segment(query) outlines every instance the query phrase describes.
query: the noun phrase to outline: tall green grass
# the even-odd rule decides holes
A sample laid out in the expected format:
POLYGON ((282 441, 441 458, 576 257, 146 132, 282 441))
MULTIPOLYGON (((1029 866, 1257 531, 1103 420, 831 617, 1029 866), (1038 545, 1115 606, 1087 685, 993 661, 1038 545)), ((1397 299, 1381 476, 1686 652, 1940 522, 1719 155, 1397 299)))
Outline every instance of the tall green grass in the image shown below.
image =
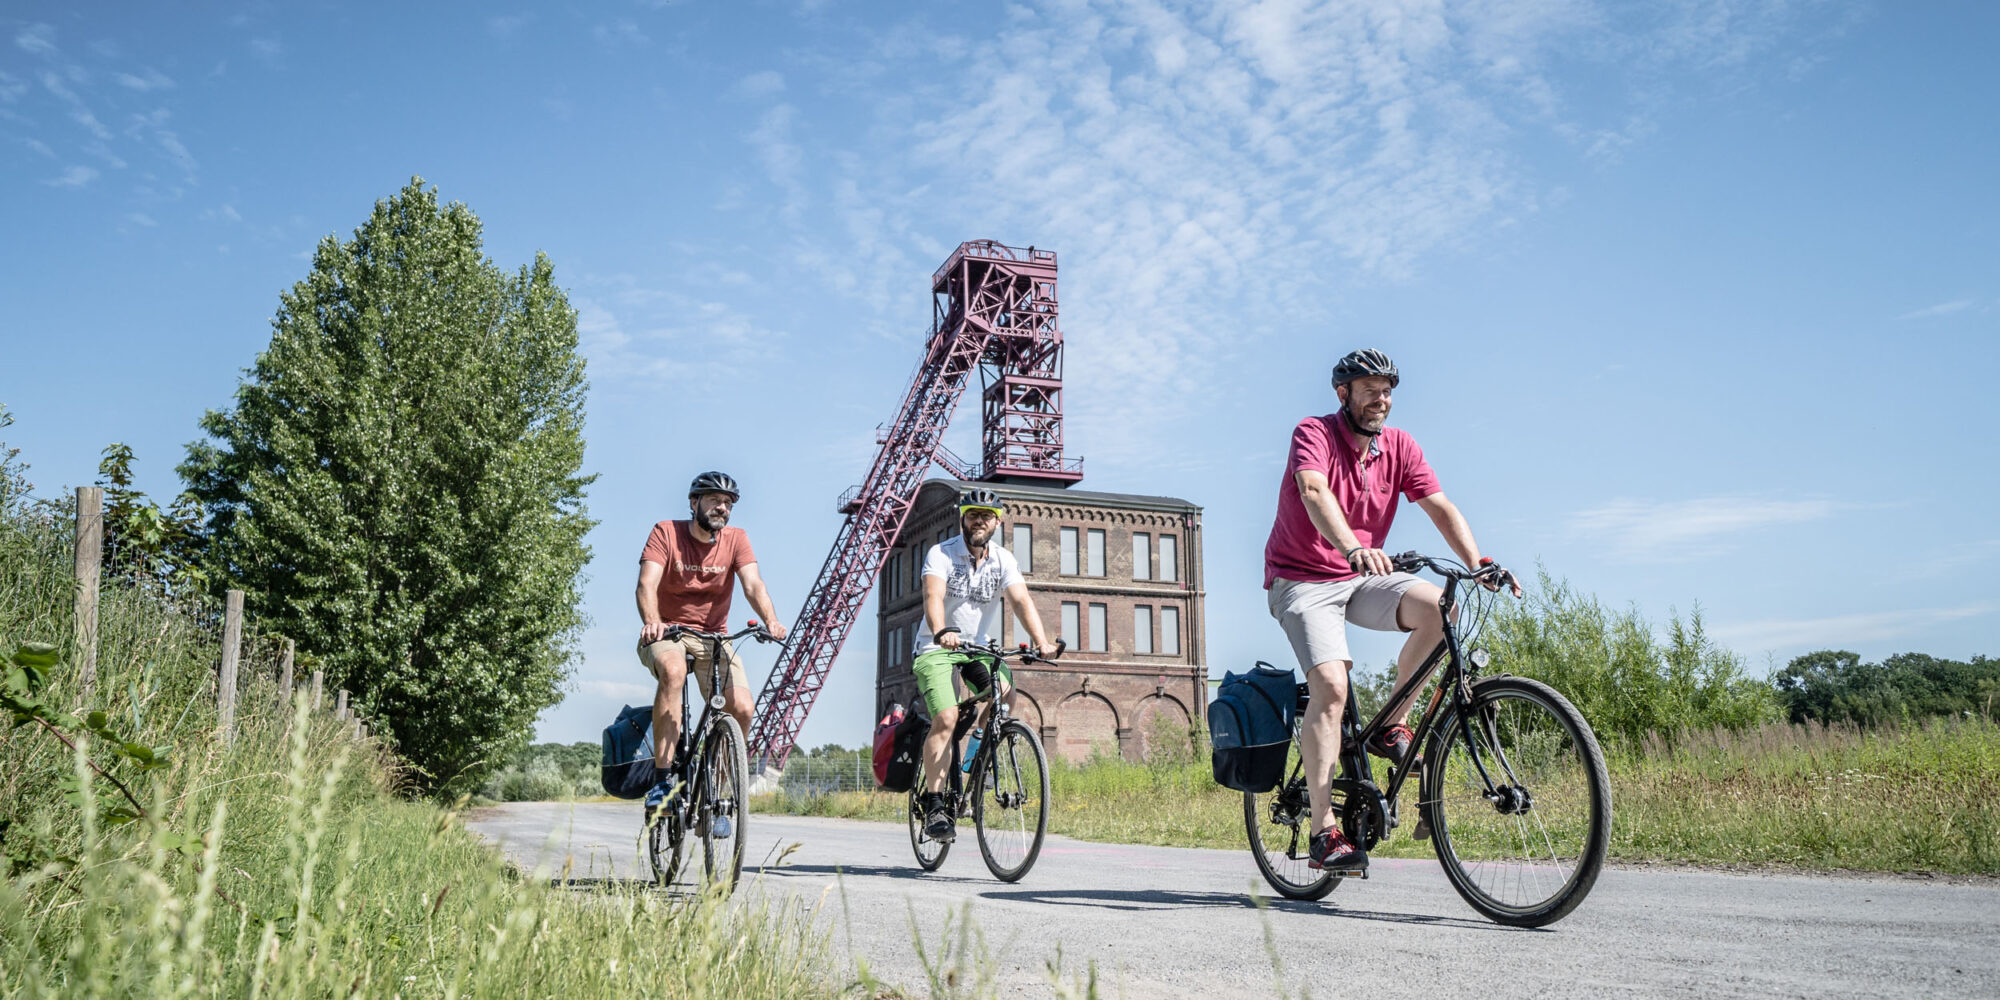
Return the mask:
MULTIPOLYGON (((225 741, 216 728, 213 681, 219 650, 212 625, 157 591, 110 574, 103 590, 99 682, 88 700, 68 667, 55 669, 43 697, 57 706, 106 710, 110 728, 143 744, 168 747, 168 766, 147 771, 78 737, 75 752, 35 724, 0 731, 0 849, 14 861, 0 870, 0 995, 32 997, 185 996, 298 997, 359 996, 490 997, 623 995, 758 998, 834 996, 847 975, 803 911, 757 908, 713 898, 674 899, 639 884, 597 885, 582 893, 512 874, 444 808, 400 796, 397 762, 384 748, 296 699, 283 711, 269 678, 253 678, 241 698, 236 736, 225 741), (124 799, 85 760, 93 759, 135 792, 146 816, 125 823, 109 808, 124 799)), ((67 652, 71 627, 70 543, 61 510, 40 513, 0 508, 0 656, 24 641, 54 642, 67 652)))

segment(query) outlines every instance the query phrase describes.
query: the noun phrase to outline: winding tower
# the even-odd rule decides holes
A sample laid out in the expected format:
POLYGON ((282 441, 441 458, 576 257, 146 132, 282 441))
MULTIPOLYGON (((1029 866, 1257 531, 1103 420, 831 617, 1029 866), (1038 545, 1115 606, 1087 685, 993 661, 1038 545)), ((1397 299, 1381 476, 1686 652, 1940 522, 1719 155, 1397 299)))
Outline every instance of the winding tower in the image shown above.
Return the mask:
POLYGON ((863 481, 840 498, 839 510, 846 517, 762 692, 748 748, 761 770, 782 769, 806 718, 906 522, 933 461, 956 478, 1064 488, 1082 479, 1081 462, 1063 455, 1061 401, 1062 345, 1057 294, 1057 256, 1053 251, 1010 247, 988 239, 962 243, 932 275, 933 323, 925 338, 925 351, 892 421, 877 431, 880 448, 863 481), (942 437, 976 367, 981 371, 983 431, 981 465, 969 466, 943 447, 942 437))

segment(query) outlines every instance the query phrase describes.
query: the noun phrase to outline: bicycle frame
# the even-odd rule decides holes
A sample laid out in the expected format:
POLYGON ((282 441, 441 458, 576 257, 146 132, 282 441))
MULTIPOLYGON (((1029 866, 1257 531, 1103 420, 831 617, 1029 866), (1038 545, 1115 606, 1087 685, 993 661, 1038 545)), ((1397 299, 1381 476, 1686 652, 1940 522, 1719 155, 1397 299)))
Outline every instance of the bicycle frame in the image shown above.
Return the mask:
MULTIPOLYGON (((1489 800, 1499 801, 1501 794, 1479 753, 1480 741, 1472 739, 1469 674, 1452 612, 1461 576, 1441 570, 1427 558, 1423 564, 1437 571, 1445 580, 1439 601, 1444 637, 1406 681, 1396 686, 1367 726, 1358 726, 1358 700, 1351 683, 1342 717, 1341 776, 1330 778, 1330 789, 1343 795, 1366 794, 1378 798, 1376 814, 1384 825, 1383 834, 1396 825, 1395 810, 1402 788, 1420 759, 1419 750, 1427 745, 1439 716, 1439 708, 1448 700, 1489 800), (1390 727, 1390 712, 1430 681, 1443 668, 1438 687, 1413 729, 1412 751, 1401 766, 1391 765, 1386 790, 1375 785, 1364 742, 1390 727)), ((1499 762, 1511 787, 1519 785, 1503 756, 1499 762)))

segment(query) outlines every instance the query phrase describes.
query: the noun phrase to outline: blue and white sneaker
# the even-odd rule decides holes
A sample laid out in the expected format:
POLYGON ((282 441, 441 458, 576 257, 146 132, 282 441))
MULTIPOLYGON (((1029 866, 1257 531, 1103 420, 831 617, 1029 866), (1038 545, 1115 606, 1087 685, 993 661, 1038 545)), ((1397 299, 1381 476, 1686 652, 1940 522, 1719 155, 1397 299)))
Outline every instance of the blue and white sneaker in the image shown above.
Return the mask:
POLYGON ((657 810, 664 805, 666 801, 676 793, 680 782, 678 776, 670 774, 664 777, 647 792, 644 799, 646 823, 650 825, 657 810))

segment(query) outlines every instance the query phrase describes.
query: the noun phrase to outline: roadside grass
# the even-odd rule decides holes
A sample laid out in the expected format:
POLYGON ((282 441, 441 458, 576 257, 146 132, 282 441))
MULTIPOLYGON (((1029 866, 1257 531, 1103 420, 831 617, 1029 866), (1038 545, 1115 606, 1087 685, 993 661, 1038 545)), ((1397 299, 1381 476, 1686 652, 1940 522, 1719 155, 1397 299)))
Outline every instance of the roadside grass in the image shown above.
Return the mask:
MULTIPOLYGON (((1611 858, 1619 862, 1779 866, 1805 869, 2000 875, 2000 726, 1982 719, 1946 720, 1878 730, 1774 724, 1739 731, 1719 730, 1649 738, 1636 747, 1608 751, 1614 812, 1611 858)), ((1214 785, 1206 762, 1187 758, 1138 764, 1100 757, 1080 766, 1052 760, 1050 832, 1092 841, 1233 849, 1245 847, 1241 795, 1214 785)), ((756 810, 904 822, 905 795, 882 792, 843 792, 816 796, 765 795, 752 801, 756 810)), ((1371 852, 1378 857, 1433 857, 1429 844, 1406 836, 1414 821, 1415 787, 1405 787, 1402 829, 1371 852)))
MULTIPOLYGON (((849 974, 804 906, 773 908, 707 897, 673 898, 639 882, 560 890, 544 877, 512 873, 444 807, 404 797, 397 761, 387 749, 297 700, 285 711, 270 680, 253 679, 241 697, 235 738, 221 739, 212 705, 218 642, 212 626, 142 582, 106 574, 97 691, 86 701, 67 663, 52 668, 42 702, 75 710, 100 709, 119 736, 164 751, 166 766, 147 770, 73 732, 74 751, 37 723, 0 729, 0 996, 487 997, 708 996, 748 999, 843 996, 849 974), (92 760, 132 790, 136 804, 90 770, 92 760)), ((0 509, 0 657, 28 640, 67 645, 70 634, 69 542, 60 518, 0 509)))

